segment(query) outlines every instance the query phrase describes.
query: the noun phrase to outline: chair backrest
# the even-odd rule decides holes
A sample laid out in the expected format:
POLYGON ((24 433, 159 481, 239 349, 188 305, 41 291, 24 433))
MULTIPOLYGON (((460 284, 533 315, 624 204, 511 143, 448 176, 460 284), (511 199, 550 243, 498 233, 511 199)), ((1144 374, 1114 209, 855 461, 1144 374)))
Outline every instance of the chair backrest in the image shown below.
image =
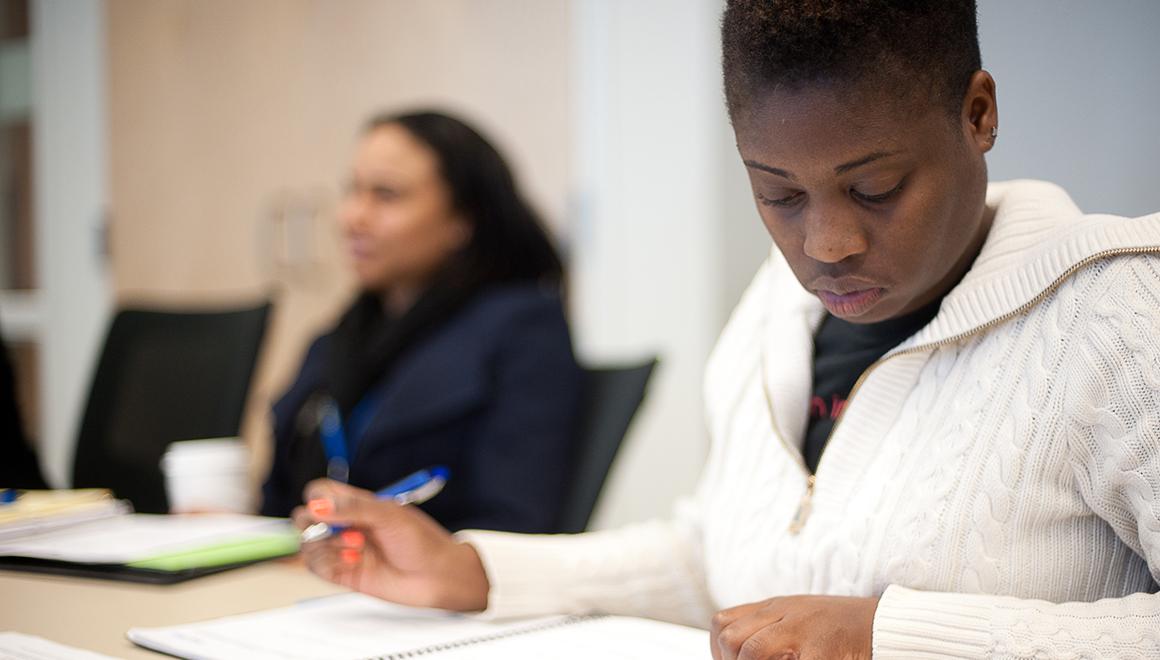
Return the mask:
POLYGON ((651 359, 641 364, 624 367, 587 368, 583 410, 570 484, 557 529, 560 533, 578 533, 586 529, 609 470, 633 418, 645 396, 647 383, 657 364, 657 359, 651 359))
POLYGON ((73 470, 73 487, 102 487, 112 489, 117 497, 130 500, 139 512, 164 512, 169 509, 159 462, 168 445, 175 441, 238 435, 250 383, 271 307, 268 303, 252 308, 216 311, 121 310, 113 318, 92 382, 76 446, 73 470))
POLYGON ((21 419, 16 388, 14 368, 10 360, 6 346, 0 336, 0 488, 43 489, 47 487, 40 470, 36 454, 28 444, 21 419))

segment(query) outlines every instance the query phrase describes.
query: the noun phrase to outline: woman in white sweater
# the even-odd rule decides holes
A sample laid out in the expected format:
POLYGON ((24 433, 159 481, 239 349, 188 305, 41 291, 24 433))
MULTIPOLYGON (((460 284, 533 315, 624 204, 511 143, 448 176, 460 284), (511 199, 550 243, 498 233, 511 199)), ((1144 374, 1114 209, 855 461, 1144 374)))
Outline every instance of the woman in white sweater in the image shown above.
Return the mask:
POLYGON ((297 523, 343 522, 366 531, 304 548, 310 568, 329 579, 395 601, 506 616, 603 611, 653 617, 711 627, 714 658, 836 657, 1160 657, 1160 249, 1160 214, 1133 219, 1082 214, 1062 190, 1029 181, 987 185, 985 157, 999 134, 994 80, 980 66, 972 0, 912 4, 885 0, 731 0, 723 20, 725 90, 739 149, 774 248, 730 320, 707 366, 705 393, 712 447, 698 493, 670 519, 577 536, 531 536, 478 532, 450 536, 416 510, 375 501, 364 492, 321 481, 309 486, 307 498, 327 504, 296 512, 297 523))

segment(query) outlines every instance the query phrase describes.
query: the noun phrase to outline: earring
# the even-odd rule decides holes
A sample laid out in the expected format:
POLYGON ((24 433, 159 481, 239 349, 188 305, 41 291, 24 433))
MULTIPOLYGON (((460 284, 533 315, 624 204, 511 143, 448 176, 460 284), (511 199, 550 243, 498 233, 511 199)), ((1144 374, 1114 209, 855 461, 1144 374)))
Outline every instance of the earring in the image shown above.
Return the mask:
POLYGON ((996 125, 991 127, 990 134, 990 139, 993 143, 996 139, 998 134, 998 126, 996 125))

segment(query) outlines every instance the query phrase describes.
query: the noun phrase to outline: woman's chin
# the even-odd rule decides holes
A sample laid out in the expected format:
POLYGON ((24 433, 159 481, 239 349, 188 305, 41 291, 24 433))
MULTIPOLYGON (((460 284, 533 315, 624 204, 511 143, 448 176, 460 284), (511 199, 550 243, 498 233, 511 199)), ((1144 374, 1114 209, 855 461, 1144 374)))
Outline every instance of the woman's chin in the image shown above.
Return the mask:
POLYGON ((385 293, 390 287, 391 278, 384 275, 382 272, 369 269, 364 269, 356 267, 353 272, 355 281, 360 289, 363 291, 375 293, 385 293))

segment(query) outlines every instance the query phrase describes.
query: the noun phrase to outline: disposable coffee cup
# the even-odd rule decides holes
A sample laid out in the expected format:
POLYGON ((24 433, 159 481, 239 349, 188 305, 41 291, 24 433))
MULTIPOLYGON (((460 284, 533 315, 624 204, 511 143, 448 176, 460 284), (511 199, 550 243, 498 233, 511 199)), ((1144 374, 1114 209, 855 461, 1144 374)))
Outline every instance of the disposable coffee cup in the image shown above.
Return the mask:
POLYGON ((244 441, 238 438, 218 438, 177 442, 170 444, 161 461, 171 513, 208 512, 251 512, 252 498, 249 480, 250 464, 250 452, 244 441))

